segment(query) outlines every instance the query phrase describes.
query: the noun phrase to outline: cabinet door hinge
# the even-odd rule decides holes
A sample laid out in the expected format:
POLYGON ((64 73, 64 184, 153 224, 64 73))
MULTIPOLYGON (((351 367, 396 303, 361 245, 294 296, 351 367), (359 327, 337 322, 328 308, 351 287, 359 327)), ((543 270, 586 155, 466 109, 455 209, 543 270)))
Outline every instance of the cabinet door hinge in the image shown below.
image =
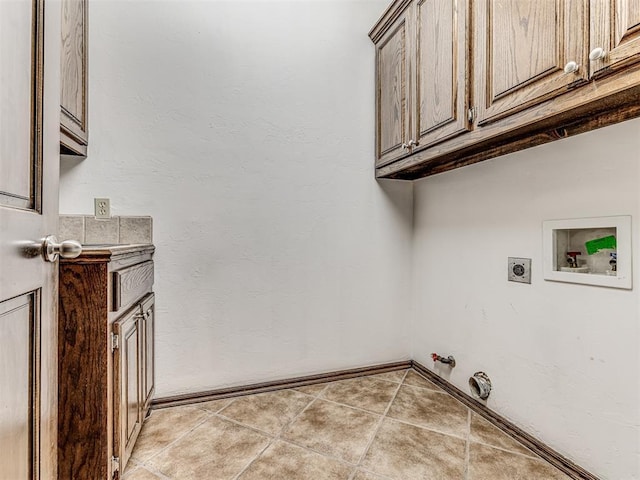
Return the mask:
POLYGON ((476 108, 474 107, 469 107, 467 111, 467 116, 469 124, 470 123, 474 123, 476 114, 476 108))
MULTIPOLYGON (((111 348, 112 352, 119 348, 119 335, 114 333, 111 333, 111 348)), ((118 457, 113 457, 116 458, 118 457)))
POLYGON ((119 457, 114 456, 113 455, 111 459, 112 465, 112 478, 117 479, 119 478, 119 475, 120 461, 119 457))

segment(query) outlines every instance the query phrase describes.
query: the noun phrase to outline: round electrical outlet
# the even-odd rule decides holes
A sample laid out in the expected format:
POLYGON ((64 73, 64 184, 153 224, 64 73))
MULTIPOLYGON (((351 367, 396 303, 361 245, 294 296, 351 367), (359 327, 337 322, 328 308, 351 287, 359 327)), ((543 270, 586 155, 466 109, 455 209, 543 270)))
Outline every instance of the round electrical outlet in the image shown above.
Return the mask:
POLYGON ((531 283, 531 259, 521 258, 509 257, 508 262, 509 267, 508 276, 508 280, 517 282, 526 283, 531 283))

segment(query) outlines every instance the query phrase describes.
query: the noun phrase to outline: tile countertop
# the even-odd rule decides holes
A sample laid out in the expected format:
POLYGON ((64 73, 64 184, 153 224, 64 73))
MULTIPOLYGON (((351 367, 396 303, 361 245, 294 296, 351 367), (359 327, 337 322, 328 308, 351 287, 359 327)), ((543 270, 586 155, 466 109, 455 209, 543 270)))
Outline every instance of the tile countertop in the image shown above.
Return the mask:
POLYGON ((105 243, 101 244, 82 244, 83 251, 80 256, 74 259, 62 259, 62 262, 69 263, 104 262, 135 255, 152 254, 155 250, 155 246, 149 243, 131 244, 114 244, 105 243))

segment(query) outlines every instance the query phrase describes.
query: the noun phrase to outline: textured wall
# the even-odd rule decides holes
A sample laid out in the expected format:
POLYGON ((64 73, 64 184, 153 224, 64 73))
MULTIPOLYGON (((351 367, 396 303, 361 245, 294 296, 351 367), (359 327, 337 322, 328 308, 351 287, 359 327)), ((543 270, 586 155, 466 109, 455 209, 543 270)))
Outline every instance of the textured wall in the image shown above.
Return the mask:
POLYGON ((412 329, 413 357, 430 367, 429 352, 455 355, 458 363, 449 380, 468 392, 467 378, 479 369, 489 374, 495 386, 488 405, 605 479, 640 480, 640 272, 638 244, 640 216, 640 120, 635 120, 419 181, 415 184, 414 293, 415 312, 412 329), (542 273, 542 222, 546 220, 612 215, 633 215, 634 285, 633 291, 544 281, 542 273), (532 285, 519 284, 506 281, 508 256, 532 257, 532 285))
POLYGON ((92 197, 111 197, 113 215, 153 215, 156 247, 157 340, 157 396, 188 392, 409 358, 408 336, 412 191, 411 184, 377 184, 373 176, 374 115, 373 46, 366 34, 386 6, 386 1, 366 1, 90 2, 90 144, 88 158, 80 163, 67 159, 62 162, 61 213, 92 213, 92 197))

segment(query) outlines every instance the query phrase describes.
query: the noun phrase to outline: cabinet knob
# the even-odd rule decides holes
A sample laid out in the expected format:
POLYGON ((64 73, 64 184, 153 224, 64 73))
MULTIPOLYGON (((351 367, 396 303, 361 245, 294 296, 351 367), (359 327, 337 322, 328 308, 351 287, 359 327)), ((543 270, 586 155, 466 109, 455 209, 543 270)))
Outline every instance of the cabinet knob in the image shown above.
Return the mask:
POLYGON ((419 145, 418 144, 418 142, 414 141, 416 140, 411 139, 408 143, 409 148, 410 147, 419 145))
POLYGON ((408 149, 409 147, 410 146, 406 143, 402 143, 401 147, 403 148, 401 149, 408 149))
POLYGON ((565 74, 573 73, 577 72, 579 69, 579 65, 574 61, 570 61, 565 65, 564 70, 565 74))
POLYGON ((59 257, 72 259, 78 257, 82 252, 82 247, 80 243, 74 240, 66 240, 58 244, 57 238, 53 235, 49 235, 43 240, 42 247, 42 253, 45 261, 49 262, 53 262, 57 261, 59 257))
POLYGON ((604 49, 600 47, 597 47, 592 50, 589 55, 589 60, 591 61, 595 61, 601 59, 603 59, 606 55, 606 53, 604 49))

